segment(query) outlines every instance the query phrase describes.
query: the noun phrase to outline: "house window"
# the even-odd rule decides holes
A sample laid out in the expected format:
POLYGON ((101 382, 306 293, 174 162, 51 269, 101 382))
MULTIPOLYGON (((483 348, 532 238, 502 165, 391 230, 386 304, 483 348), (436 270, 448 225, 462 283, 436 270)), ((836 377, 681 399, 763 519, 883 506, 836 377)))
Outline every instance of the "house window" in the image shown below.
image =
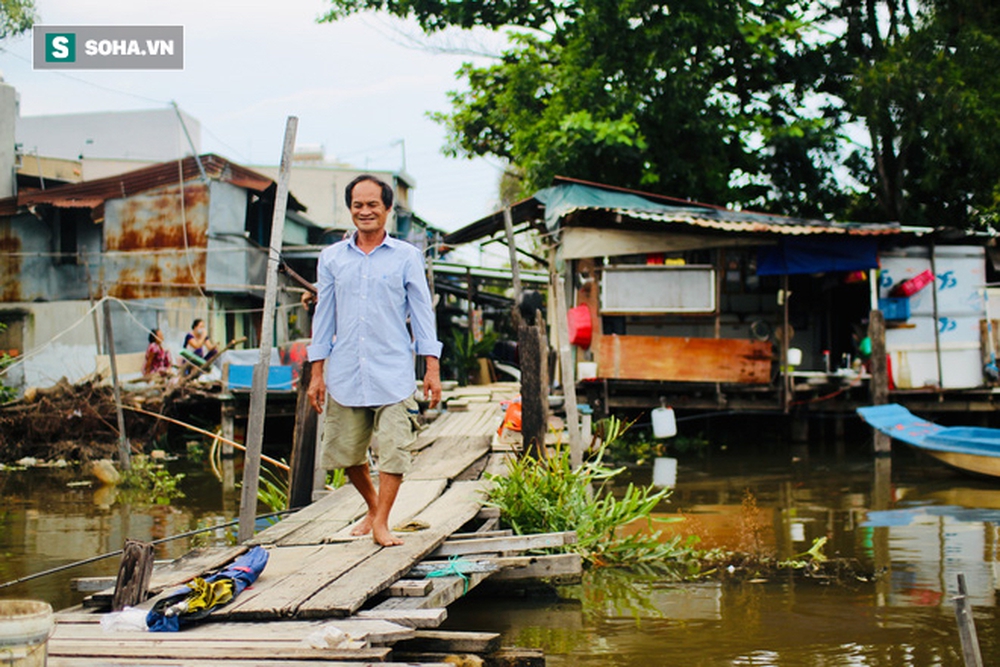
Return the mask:
POLYGON ((659 265, 621 265, 612 267, 605 267, 601 284, 602 314, 708 313, 716 310, 715 267, 710 265, 685 265, 681 266, 659 265))

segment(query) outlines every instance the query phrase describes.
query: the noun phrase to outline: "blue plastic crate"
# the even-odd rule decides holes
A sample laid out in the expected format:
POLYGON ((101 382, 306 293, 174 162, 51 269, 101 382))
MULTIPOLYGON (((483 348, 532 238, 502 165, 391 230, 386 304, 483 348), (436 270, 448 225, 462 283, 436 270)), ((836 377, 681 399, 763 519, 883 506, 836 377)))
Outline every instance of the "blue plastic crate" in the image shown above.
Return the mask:
POLYGON ((907 321, 910 317, 910 301, 908 297, 889 297, 889 298, 879 298, 879 308, 882 312, 886 321, 907 321))
MULTIPOLYGON (((273 366, 269 366, 267 389, 271 391, 289 391, 293 389, 293 368, 289 366, 273 366)), ((228 372, 228 385, 230 390, 247 390, 252 389, 253 365, 230 364, 228 372)))

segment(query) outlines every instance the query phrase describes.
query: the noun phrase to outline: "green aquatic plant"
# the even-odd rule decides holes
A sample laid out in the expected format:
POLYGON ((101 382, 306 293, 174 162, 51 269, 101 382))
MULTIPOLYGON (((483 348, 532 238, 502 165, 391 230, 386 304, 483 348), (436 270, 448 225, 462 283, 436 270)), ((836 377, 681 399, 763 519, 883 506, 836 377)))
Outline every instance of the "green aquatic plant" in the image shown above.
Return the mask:
POLYGON ((131 458, 131 465, 129 469, 121 471, 121 479, 118 485, 121 491, 120 499, 129 504, 145 505, 150 504, 166 505, 175 499, 183 498, 184 494, 178 486, 185 476, 183 473, 171 474, 163 464, 157 463, 145 455, 136 455, 131 458))
POLYGON ((664 540, 659 531, 635 530, 637 523, 651 524, 651 511, 670 495, 670 489, 656 490, 651 486, 639 487, 630 483, 618 497, 611 492, 610 484, 625 468, 609 468, 602 463, 603 446, 593 459, 576 468, 571 465, 568 449, 559 446, 552 456, 542 459, 527 457, 508 460, 506 475, 489 475, 493 485, 487 503, 500 509, 502 521, 518 534, 576 531, 578 542, 564 548, 579 553, 589 566, 614 566, 671 571, 688 567, 691 553, 680 537, 664 540))

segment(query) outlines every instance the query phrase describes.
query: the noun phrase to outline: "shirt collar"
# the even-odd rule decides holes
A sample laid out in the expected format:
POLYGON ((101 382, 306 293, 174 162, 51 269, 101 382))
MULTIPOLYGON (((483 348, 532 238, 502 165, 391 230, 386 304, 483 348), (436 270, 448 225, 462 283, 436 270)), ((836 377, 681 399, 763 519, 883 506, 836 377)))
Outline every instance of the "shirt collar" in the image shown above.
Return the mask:
MULTIPOLYGON (((393 238, 387 231, 381 243, 372 250, 372 253, 381 246, 385 246, 391 248, 395 247, 399 241, 393 238)), ((356 243, 356 238, 358 233, 357 229, 350 234, 348 241, 348 245, 359 252, 362 252, 356 243)))

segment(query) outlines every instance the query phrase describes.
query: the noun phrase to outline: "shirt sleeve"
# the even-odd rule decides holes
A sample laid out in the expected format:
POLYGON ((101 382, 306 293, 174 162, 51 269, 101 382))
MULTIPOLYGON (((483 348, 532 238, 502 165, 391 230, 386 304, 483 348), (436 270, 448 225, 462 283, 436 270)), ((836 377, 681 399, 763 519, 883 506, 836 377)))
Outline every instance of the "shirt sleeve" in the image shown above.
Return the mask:
POLYGON ((410 255, 406 265, 406 294, 408 311, 417 354, 423 356, 431 356, 440 358, 443 346, 441 342, 437 340, 436 320, 430 293, 422 262, 422 254, 418 251, 410 255))
POLYGON ((333 340, 336 333, 335 290, 334 277, 331 264, 332 260, 328 253, 323 253, 320 257, 317 268, 317 304, 312 320, 312 340, 307 349, 309 362, 324 360, 330 356, 334 344, 333 340))

